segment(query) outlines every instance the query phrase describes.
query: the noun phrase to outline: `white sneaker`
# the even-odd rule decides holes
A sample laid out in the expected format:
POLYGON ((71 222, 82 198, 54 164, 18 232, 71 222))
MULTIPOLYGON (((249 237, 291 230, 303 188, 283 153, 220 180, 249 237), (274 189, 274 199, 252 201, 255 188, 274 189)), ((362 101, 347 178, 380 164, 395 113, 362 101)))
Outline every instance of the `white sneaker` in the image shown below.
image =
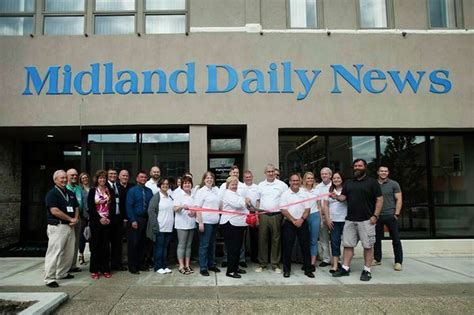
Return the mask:
POLYGON ((255 271, 257 273, 261 273, 263 270, 264 269, 260 266, 256 268, 255 271))
POLYGON ((166 268, 164 269, 165 273, 172 273, 172 270, 168 268, 166 268))
POLYGON ((394 270, 397 271, 402 271, 402 265, 399 263, 395 263, 394 266, 394 270))
POLYGON ((160 274, 165 274, 166 273, 165 269, 161 268, 156 271, 156 272, 160 274))
POLYGON ((274 272, 278 274, 281 274, 282 272, 282 270, 280 268, 276 267, 275 269, 274 267, 274 272))

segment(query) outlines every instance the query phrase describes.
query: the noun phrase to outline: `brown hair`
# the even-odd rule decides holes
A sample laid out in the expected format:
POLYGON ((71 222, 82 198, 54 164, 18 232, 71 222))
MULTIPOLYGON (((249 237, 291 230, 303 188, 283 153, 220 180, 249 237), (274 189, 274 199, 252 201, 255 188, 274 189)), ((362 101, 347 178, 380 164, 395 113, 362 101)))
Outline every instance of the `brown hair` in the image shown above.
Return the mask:
POLYGON ((205 185, 205 178, 208 176, 212 176, 212 177, 214 180, 213 185, 211 186, 215 186, 215 176, 213 172, 208 171, 204 173, 201 180, 200 187, 204 187, 205 185))
POLYGON ((94 185, 96 188, 99 184, 98 183, 98 181, 100 177, 104 177, 107 181, 107 172, 104 170, 100 170, 96 171, 96 173, 94 177, 94 185))

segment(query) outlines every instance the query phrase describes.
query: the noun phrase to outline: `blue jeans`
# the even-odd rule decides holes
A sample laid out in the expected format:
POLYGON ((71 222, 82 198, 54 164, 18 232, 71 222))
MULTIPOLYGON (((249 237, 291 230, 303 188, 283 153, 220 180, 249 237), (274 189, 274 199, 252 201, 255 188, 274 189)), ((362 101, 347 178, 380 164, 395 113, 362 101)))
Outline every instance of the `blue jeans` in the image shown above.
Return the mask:
POLYGON ((170 232, 157 232, 156 234, 156 238, 154 246, 154 270, 156 271, 160 269, 164 269, 167 268, 167 251, 169 243, 172 233, 170 232))
POLYGON ((218 224, 204 224, 204 232, 200 232, 199 257, 200 271, 206 271, 210 268, 216 266, 215 261, 215 245, 217 229, 218 224))
POLYGON ((386 225, 389 231, 390 237, 392 240, 392 245, 394 253, 395 259, 395 263, 403 264, 403 252, 402 245, 400 239, 400 235, 399 231, 398 222, 393 215, 387 216, 382 216, 377 220, 376 229, 376 242, 374 246, 374 259, 381 262, 382 256, 382 246, 381 242, 384 235, 384 225, 386 225))
POLYGON ((333 229, 334 230, 330 231, 331 249, 332 255, 333 257, 337 257, 341 256, 341 249, 340 251, 341 245, 341 239, 345 223, 346 222, 333 222, 333 229))
POLYGON ((320 212, 311 213, 308 219, 310 236, 310 256, 317 256, 318 252, 318 240, 319 236, 321 219, 320 212))

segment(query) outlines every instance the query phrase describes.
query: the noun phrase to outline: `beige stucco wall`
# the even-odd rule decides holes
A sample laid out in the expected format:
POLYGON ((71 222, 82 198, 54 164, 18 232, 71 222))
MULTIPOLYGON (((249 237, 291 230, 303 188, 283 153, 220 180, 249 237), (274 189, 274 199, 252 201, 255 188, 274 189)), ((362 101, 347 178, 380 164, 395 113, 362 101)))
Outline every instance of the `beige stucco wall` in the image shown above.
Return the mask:
POLYGON ((335 34, 328 38, 325 34, 282 34, 208 33, 185 36, 148 36, 141 38, 130 36, 60 37, 2 38, 0 42, 0 72, 3 78, 0 82, 1 104, 0 126, 101 125, 130 124, 262 124, 275 124, 281 127, 355 128, 473 128, 473 66, 471 60, 474 50, 473 34, 433 35, 410 34, 405 38, 399 35, 349 34, 335 34), (114 70, 129 69, 137 72, 159 68, 169 73, 177 69, 184 69, 184 63, 193 61, 196 65, 196 94, 111 95, 65 96, 56 95, 22 96, 26 79, 25 66, 36 65, 43 75, 48 66, 70 64, 74 72, 90 69, 89 63, 114 62, 114 70), (268 90, 268 67, 271 61, 277 63, 281 89, 282 61, 291 61, 293 69, 321 69, 322 73, 307 98, 297 102, 296 95, 301 89, 297 76, 292 76, 294 94, 247 94, 240 90, 243 76, 239 75, 239 84, 233 91, 223 94, 206 94, 207 82, 207 64, 229 64, 239 72, 249 68, 259 68, 265 75, 265 85, 268 90), (345 81, 340 82, 342 94, 332 94, 333 83, 331 64, 341 64, 353 72, 352 64, 365 64, 364 69, 375 67, 384 71, 395 69, 403 72, 421 70, 428 71, 416 95, 408 88, 400 95, 389 78, 387 90, 382 94, 356 93, 345 81), (453 89, 447 94, 436 95, 429 92, 428 72, 440 68, 449 70, 453 89))
MULTIPOLYGON (((278 163, 278 128, 346 129, 437 130, 445 129, 474 130, 473 82, 473 67, 474 43, 472 34, 410 34, 405 38, 398 34, 332 34, 329 38, 326 34, 308 33, 289 34, 277 33, 254 34, 240 33, 191 33, 190 35, 146 36, 130 36, 54 37, 41 36, 32 38, 5 37, 0 39, 0 127, 31 126, 61 126, 182 125, 247 125, 247 142, 244 165, 257 171, 269 162, 278 163), (109 95, 65 96, 58 95, 22 96, 26 78, 25 66, 36 65, 43 75, 48 66, 70 64, 75 72, 90 69, 90 63, 114 62, 114 70, 131 69, 138 73, 145 70, 162 69, 168 73, 177 69, 184 69, 185 62, 196 62, 196 94, 109 95), (355 73, 352 64, 365 64, 363 70, 374 67, 384 71, 395 69, 402 71, 427 71, 416 95, 408 86, 401 95, 389 78, 387 91, 380 94, 371 94, 364 90, 359 94, 340 78, 341 95, 331 93, 334 84, 331 64, 340 64, 355 73), (256 68, 264 72, 265 88, 269 87, 267 72, 270 62, 277 62, 279 84, 282 88, 282 67, 280 62, 291 61, 293 69, 318 69, 322 71, 310 93, 304 100, 297 101, 296 97, 301 88, 296 74, 292 74, 293 94, 244 93, 240 87, 242 80, 241 70, 256 68), (207 82, 207 64, 229 64, 239 72, 239 84, 233 91, 223 94, 206 94, 207 82), (436 69, 447 69, 453 86, 449 93, 440 95, 429 93, 429 73, 436 69)), ((190 157, 207 160, 206 151, 197 145, 190 147, 190 157)), ((204 138, 204 129, 196 134, 202 145, 204 138)), ((205 166, 203 162, 196 166, 197 174, 205 166)))

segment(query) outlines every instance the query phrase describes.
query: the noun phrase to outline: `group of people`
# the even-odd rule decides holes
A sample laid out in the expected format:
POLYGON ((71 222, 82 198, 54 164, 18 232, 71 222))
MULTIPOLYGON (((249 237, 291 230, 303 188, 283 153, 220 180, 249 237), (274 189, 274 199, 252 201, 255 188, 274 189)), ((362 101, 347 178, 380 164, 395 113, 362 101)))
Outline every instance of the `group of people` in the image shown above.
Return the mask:
POLYGON ((168 248, 174 232, 177 236, 177 250, 178 272, 187 275, 194 273, 191 263, 191 250, 195 232, 199 234, 199 274, 209 276, 211 272, 220 272, 215 260, 216 234, 220 226, 224 239, 223 267, 227 267, 226 276, 240 279, 246 272, 245 236, 249 235, 252 255, 258 262, 255 272, 262 272, 270 266, 275 273, 282 273, 285 278, 290 277, 293 249, 297 238, 303 263, 302 270, 307 277, 314 278, 319 241, 322 250, 320 267, 331 266, 330 271, 334 277, 348 276, 354 249, 360 239, 364 250, 364 267, 360 279, 368 282, 371 278, 371 265, 381 263, 381 242, 385 224, 389 229, 395 253, 395 270, 401 270, 403 256, 397 222, 403 204, 399 184, 388 178, 388 167, 380 166, 378 170, 378 181, 368 176, 366 160, 358 159, 353 162, 354 179, 344 181, 343 173, 324 167, 320 172, 321 182, 317 185, 315 173, 307 172, 302 176, 297 173, 290 175, 288 184, 278 179, 275 166, 269 163, 264 169, 265 179, 258 184, 253 183, 253 173, 247 170, 243 175, 244 182, 239 181, 240 172, 238 166, 232 166, 227 181, 217 188, 215 175, 209 171, 204 173, 199 184, 195 185, 192 174, 187 173, 177 180, 178 187, 171 188, 170 179, 161 176, 159 166, 152 167, 148 176, 144 171, 137 172, 135 185, 129 183, 128 170, 100 170, 95 173, 93 185, 88 186, 91 179, 87 173, 80 174, 74 169, 56 171, 53 175, 54 186, 46 196, 48 223, 48 248, 45 259, 45 282, 50 288, 59 286, 56 280, 73 278, 72 272, 81 271, 76 265, 78 252, 80 262, 84 263, 84 251, 86 236, 90 236, 90 271, 92 279, 110 278, 113 271, 127 270, 134 275, 149 269, 147 258, 153 258, 153 268, 159 275, 173 272, 168 265, 168 248), (128 268, 122 265, 122 240, 126 233, 128 268), (248 227, 247 215, 254 214, 259 225, 248 227), (341 243, 344 248, 343 257, 341 262, 341 243))

